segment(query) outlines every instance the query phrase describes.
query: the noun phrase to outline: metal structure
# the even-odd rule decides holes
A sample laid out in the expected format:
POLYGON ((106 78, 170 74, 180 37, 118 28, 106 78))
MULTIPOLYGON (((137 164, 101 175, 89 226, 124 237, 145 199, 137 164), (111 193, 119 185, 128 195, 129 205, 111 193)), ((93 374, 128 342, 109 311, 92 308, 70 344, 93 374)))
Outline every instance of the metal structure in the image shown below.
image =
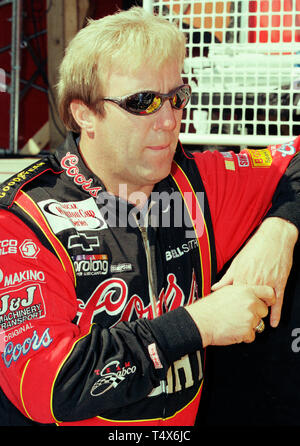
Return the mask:
POLYGON ((187 55, 183 74, 184 80, 192 86, 192 99, 184 116, 181 134, 181 142, 189 144, 216 145, 259 146, 284 142, 300 133, 300 0, 240 0, 232 1, 143 0, 143 7, 152 13, 158 14, 175 23, 185 32, 187 40, 187 55))
POLYGON ((22 0, 2 0, 0 3, 0 7, 9 4, 12 6, 12 16, 11 20, 12 24, 11 43, 10 52, 11 50, 11 83, 7 88, 7 92, 10 93, 10 106, 9 145, 9 149, 2 149, 1 152, 7 154, 17 154, 18 150, 19 119, 20 88, 20 62, 22 15, 22 0))

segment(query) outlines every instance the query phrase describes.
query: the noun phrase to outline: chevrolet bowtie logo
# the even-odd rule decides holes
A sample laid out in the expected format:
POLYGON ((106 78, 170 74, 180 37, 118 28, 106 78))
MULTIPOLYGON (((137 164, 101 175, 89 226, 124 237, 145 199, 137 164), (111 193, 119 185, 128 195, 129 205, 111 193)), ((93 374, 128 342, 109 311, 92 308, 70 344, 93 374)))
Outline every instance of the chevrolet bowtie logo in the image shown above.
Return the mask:
POLYGON ((78 247, 82 249, 84 251, 89 252, 93 250, 93 248, 98 247, 100 246, 98 237, 94 236, 89 236, 83 233, 82 234, 78 234, 70 236, 68 242, 68 249, 72 248, 76 248, 78 247))

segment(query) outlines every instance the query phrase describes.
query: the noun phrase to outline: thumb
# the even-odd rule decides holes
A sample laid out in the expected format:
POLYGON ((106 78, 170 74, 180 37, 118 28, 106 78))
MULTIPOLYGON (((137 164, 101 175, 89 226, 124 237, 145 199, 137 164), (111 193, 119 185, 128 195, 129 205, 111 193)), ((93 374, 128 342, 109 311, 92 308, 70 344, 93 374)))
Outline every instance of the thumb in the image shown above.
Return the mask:
POLYGON ((265 285, 256 285, 251 287, 258 298, 264 301, 266 305, 270 306, 274 304, 276 301, 276 295, 274 290, 272 287, 265 285))

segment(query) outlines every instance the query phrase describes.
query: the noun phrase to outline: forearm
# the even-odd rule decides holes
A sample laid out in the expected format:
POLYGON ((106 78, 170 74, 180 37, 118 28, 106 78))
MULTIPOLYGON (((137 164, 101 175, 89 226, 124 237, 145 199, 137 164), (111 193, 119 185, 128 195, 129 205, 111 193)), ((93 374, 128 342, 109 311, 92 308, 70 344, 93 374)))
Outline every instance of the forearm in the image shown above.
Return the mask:
POLYGON ((298 239, 299 234, 299 230, 296 223, 292 222, 287 219, 279 217, 269 215, 261 224, 257 231, 259 231, 264 235, 269 236, 270 242, 278 243, 279 239, 284 242, 287 248, 293 249, 298 239))
POLYGON ((53 409, 56 418, 61 421, 70 421, 97 416, 103 416, 130 406, 144 398, 155 388, 160 386, 161 381, 166 381, 168 370, 172 363, 186 355, 201 349, 202 345, 200 335, 195 325, 183 307, 152 320, 140 319, 133 322, 121 322, 109 330, 103 329, 95 323, 92 327, 90 334, 78 342, 72 352, 67 358, 57 377, 53 390, 53 409), (117 379, 113 381, 122 367, 130 371, 120 385, 117 379), (107 391, 111 385, 114 381, 113 399, 111 392, 107 391), (100 400, 94 396, 101 396, 100 400))
POLYGON ((272 326, 276 327, 279 323, 285 288, 292 266, 295 244, 297 243, 299 230, 295 225, 287 220, 277 217, 267 217, 261 224, 254 234, 243 248, 234 259, 225 274, 218 283, 214 284, 211 290, 215 291, 229 284, 262 285, 268 285, 274 289, 276 296, 276 301, 271 310, 271 316, 270 321, 272 326))

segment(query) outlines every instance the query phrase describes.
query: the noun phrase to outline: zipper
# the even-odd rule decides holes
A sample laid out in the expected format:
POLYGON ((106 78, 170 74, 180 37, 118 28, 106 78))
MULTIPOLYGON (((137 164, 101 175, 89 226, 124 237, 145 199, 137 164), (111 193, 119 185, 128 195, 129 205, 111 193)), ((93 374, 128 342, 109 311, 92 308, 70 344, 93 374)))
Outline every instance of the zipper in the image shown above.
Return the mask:
POLYGON ((147 231, 147 227, 138 225, 139 228, 141 233, 144 247, 146 256, 147 269, 148 277, 148 287, 150 299, 151 307, 152 307, 153 315, 154 318, 158 316, 157 311, 157 301, 154 284, 153 275, 153 263, 152 261, 150 248, 148 236, 147 231))
MULTIPOLYGON (((145 226, 138 225, 142 236, 145 251, 146 255, 147 268, 148 278, 148 285, 150 300, 151 305, 153 313, 153 317, 155 318, 158 316, 157 311, 157 299, 155 291, 153 276, 153 265, 150 247, 147 230, 147 227, 145 226)), ((167 383, 166 379, 160 379, 160 392, 163 396, 164 400, 162 407, 162 416, 161 414, 162 419, 161 424, 165 418, 166 411, 167 391, 167 383)))
MULTIPOLYGON (((147 229, 148 226, 141 226, 136 218, 137 225, 141 233, 144 247, 146 256, 147 269, 148 279, 148 287, 150 299, 150 303, 152 308, 153 314, 153 318, 156 318, 158 316, 157 307, 157 300, 154 283, 153 276, 153 264, 150 247, 147 229)), ((162 406, 162 422, 165 418, 166 409, 167 391, 167 383, 166 379, 160 379, 160 392, 164 398, 164 402, 162 406)), ((148 222, 149 213, 151 206, 150 206, 147 213, 146 217, 148 222)))

